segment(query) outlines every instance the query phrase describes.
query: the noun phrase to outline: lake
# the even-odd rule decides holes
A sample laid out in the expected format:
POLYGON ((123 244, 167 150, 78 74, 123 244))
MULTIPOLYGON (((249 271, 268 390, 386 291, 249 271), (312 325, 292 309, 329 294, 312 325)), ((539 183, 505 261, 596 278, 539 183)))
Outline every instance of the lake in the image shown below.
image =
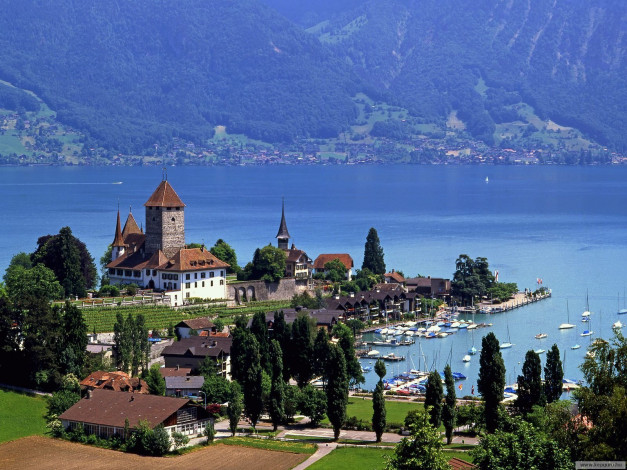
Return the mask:
MULTIPOLYGON (((502 352, 506 362, 508 383, 514 382, 528 349, 548 349, 555 341, 566 354, 566 377, 581 378, 578 368, 590 339, 578 337, 584 326, 579 322, 588 290, 594 334, 609 337, 619 303, 622 307, 626 282, 627 236, 627 167, 403 166, 280 166, 272 167, 168 167, 168 179, 186 205, 186 242, 203 242, 210 246, 220 237, 236 249, 240 266, 251 260, 254 249, 275 242, 281 214, 281 197, 285 197, 286 220, 293 243, 314 258, 320 253, 349 252, 360 268, 368 228, 377 228, 388 269, 402 270, 406 276, 425 275, 451 278, 458 254, 487 257, 492 270, 498 270, 500 280, 535 289, 537 277, 554 292, 551 299, 516 310, 475 320, 495 323, 491 330, 503 341, 509 328, 513 348, 502 352), (577 330, 558 331, 557 326, 566 320, 567 299, 572 323, 578 323, 577 330), (540 331, 550 334, 546 340, 536 340, 533 336, 540 331), (576 341, 584 347, 573 352, 570 348, 576 341)), ((75 236, 84 241, 97 262, 113 238, 118 204, 124 221, 130 205, 139 224, 144 222, 143 205, 162 179, 160 168, 128 167, 64 167, 18 168, 0 168, 0 195, 5 202, 5 217, 0 230, 0 268, 4 271, 14 253, 35 250, 37 238, 70 225, 75 236)), ((478 355, 467 365, 460 361, 473 338, 466 331, 444 339, 424 341, 422 348, 428 364, 442 369, 450 354, 453 369, 468 376, 463 393, 475 382, 478 369, 478 355)), ((417 345, 406 352, 396 347, 398 354, 418 356, 417 345)), ((487 329, 474 331, 476 347, 487 329)), ((393 366, 394 372, 411 368, 410 363, 393 366)), ((367 376, 367 388, 374 386, 373 372, 367 376)))

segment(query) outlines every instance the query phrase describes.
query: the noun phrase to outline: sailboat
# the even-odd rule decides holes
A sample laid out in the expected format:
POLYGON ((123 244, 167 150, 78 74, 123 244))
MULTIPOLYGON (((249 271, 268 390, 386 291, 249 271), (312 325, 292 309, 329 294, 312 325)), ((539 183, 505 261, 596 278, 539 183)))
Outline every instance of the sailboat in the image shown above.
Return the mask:
POLYGON ((612 327, 613 330, 620 330, 623 326, 623 324, 619 320, 615 322, 612 327))
POLYGON ((563 323, 559 325, 559 329, 570 329, 575 328, 575 325, 569 323, 569 316, 568 299, 567 302, 567 323, 563 323))
POLYGON ((510 340, 509 325, 507 326, 508 336, 508 341, 500 344, 500 349, 505 349, 510 348, 515 344, 512 344, 510 340))
POLYGON ((588 292, 586 292, 586 310, 582 313, 582 317, 589 317, 591 314, 589 307, 589 303, 588 292))
POLYGON ((625 290, 624 292, 624 304, 623 309, 620 309, 620 305, 617 306, 619 307, 618 314, 627 314, 627 308, 625 308, 625 301, 626 303, 625 296, 625 290))
POLYGON ((465 355, 462 360, 464 361, 462 362, 470 362, 471 360, 471 356, 469 355, 465 355))
POLYGON ((485 181, 487 183, 489 183, 489 178, 490 177, 486 176, 485 181))
POLYGON ((580 348, 582 347, 578 344, 574 344, 576 345, 571 346, 571 350, 575 350, 580 348))

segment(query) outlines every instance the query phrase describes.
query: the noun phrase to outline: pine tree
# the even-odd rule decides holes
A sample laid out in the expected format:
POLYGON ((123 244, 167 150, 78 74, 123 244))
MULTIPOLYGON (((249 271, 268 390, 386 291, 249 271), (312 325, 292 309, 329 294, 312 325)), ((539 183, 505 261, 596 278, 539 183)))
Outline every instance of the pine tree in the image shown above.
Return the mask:
POLYGON ((362 266, 362 270, 369 269, 372 273, 380 275, 385 274, 384 252, 381 246, 377 232, 375 228, 370 228, 367 237, 364 250, 364 258, 362 266))
POLYGON ((386 426, 386 413, 383 381, 382 380, 386 373, 385 363, 380 359, 378 359, 375 365, 375 371, 379 377, 379 380, 375 388, 373 395, 373 414, 372 423, 376 436, 376 442, 381 442, 381 438, 386 426))
POLYGON ((425 403, 425 408, 429 409, 430 422, 436 429, 441 425, 442 410, 443 390, 441 376, 437 371, 432 371, 429 376, 426 384, 425 403))
POLYGON ((545 396, 548 403, 551 403, 560 399, 562 392, 563 381, 564 375, 562 363, 560 356, 560 351, 555 343, 547 353, 546 364, 544 370, 545 377, 544 388, 545 396))
POLYGON ((348 401, 348 378, 346 370, 346 364, 343 352, 337 346, 332 345, 330 349, 329 361, 328 382, 326 391, 327 393, 327 415, 334 431, 334 440, 338 440, 340 435, 340 431, 346 420, 346 409, 348 401))
POLYGON ((542 367, 539 355, 530 349, 526 354, 522 370, 522 374, 517 377, 518 388, 518 392, 515 404, 521 413, 529 413, 535 405, 543 406, 545 401, 542 383, 542 367))
POLYGON ((282 352, 278 340, 272 340, 270 347, 270 362, 272 366, 272 381, 268 411, 274 427, 275 432, 279 424, 284 421, 285 417, 284 406, 284 392, 285 384, 283 380, 283 369, 282 352))
POLYGON ((499 342, 494 333, 490 332, 482 340, 482 348, 480 356, 480 364, 479 377, 477 382, 478 390, 482 397, 484 402, 484 411, 487 431, 492 434, 498 427, 498 412, 500 404, 504 397, 505 375, 505 368, 500 349, 499 342))
POLYGON ((445 368, 445 376, 446 392, 447 392, 444 406, 442 410, 442 419, 445 429, 447 444, 451 444, 453 432, 456 424, 456 397, 455 384, 450 365, 448 363, 445 368))

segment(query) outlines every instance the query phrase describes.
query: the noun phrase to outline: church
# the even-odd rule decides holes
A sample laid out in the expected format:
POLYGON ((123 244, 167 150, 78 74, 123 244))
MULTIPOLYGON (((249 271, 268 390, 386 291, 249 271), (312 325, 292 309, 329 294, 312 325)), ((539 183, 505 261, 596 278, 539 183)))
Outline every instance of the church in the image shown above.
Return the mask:
POLYGON ((205 248, 185 248, 185 220, 184 215, 185 205, 165 177, 145 204, 145 233, 140 229, 131 211, 122 229, 118 210, 115 234, 112 246, 112 261, 106 265, 111 284, 136 284, 141 287, 165 292, 172 306, 183 305, 187 299, 193 298, 212 299, 227 299, 226 272, 229 265, 216 257, 205 248))

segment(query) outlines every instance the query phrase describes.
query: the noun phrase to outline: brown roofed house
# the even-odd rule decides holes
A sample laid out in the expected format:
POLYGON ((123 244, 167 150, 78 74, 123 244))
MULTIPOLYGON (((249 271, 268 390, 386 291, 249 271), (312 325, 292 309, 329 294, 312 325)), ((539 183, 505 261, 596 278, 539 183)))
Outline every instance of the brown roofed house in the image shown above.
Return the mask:
POLYGON ((89 390, 102 389, 120 392, 127 392, 145 394, 149 393, 147 384, 144 380, 137 378, 131 377, 126 373, 118 371, 111 372, 99 371, 95 371, 80 382, 81 390, 89 390))
POLYGON ((210 419, 209 415, 203 407, 193 404, 190 400, 152 395, 118 393, 113 391, 97 389, 89 392, 87 396, 83 398, 59 416, 64 428, 71 429, 78 425, 82 425, 86 434, 94 434, 107 438, 117 435, 122 436, 127 418, 131 429, 136 428, 140 421, 146 421, 151 429, 159 425, 163 425, 168 434, 177 431, 187 435, 196 435, 203 432, 210 419))
POLYGON ((352 268, 354 267, 354 263, 352 258, 349 254, 345 253, 340 253, 338 254, 320 254, 315 260, 313 264, 314 271, 317 273, 326 273, 325 266, 328 262, 338 259, 344 266, 346 270, 346 279, 350 281, 352 278, 352 268))

